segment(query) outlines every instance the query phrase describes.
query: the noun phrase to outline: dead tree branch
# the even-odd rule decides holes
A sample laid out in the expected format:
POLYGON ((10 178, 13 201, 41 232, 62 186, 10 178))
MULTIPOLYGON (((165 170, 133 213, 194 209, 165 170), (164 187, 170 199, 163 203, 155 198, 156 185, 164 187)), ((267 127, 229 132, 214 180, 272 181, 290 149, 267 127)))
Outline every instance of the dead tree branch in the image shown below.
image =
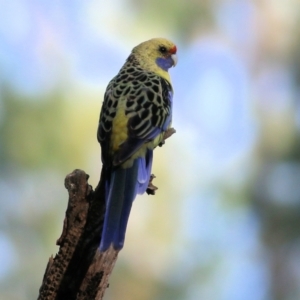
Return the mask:
POLYGON ((38 299, 40 300, 81 299, 102 299, 108 284, 108 279, 111 273, 117 258, 118 252, 111 247, 104 253, 100 253, 98 249, 100 242, 102 228, 105 209, 104 191, 104 187, 101 181, 94 192, 88 182, 88 175, 83 171, 79 170, 75 170, 65 178, 65 185, 69 193, 69 200, 61 236, 56 242, 60 247, 58 254, 54 257, 50 257, 44 276, 38 299))

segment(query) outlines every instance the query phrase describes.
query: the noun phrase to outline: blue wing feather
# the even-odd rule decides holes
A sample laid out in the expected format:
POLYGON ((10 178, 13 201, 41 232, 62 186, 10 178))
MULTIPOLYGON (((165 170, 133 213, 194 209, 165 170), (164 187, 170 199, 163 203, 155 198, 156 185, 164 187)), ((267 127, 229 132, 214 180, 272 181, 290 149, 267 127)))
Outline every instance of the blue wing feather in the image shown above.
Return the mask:
POLYGON ((150 177, 151 173, 152 164, 153 156, 153 150, 148 149, 146 154, 145 157, 139 157, 138 160, 138 173, 137 184, 138 188, 137 193, 139 194, 143 194, 146 190, 148 187, 150 177))

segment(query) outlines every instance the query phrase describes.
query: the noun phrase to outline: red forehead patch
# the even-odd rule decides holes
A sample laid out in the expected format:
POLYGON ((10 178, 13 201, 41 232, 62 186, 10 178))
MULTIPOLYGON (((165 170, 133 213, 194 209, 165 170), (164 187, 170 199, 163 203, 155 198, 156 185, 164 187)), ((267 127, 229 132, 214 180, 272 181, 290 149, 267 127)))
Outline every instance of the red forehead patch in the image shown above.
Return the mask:
POLYGON ((174 45, 169 51, 169 53, 174 54, 176 54, 177 50, 177 47, 174 45))

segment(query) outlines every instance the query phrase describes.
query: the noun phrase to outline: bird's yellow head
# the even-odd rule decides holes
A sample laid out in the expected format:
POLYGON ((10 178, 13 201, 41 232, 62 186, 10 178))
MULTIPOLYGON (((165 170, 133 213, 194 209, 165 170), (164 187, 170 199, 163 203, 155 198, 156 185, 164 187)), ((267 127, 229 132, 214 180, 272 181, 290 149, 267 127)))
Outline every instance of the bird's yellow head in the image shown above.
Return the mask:
POLYGON ((177 48, 175 44, 168 40, 163 38, 155 38, 144 42, 135 47, 132 51, 132 53, 138 61, 141 66, 146 69, 154 72, 170 81, 169 76, 167 72, 169 68, 177 64, 177 55, 176 57, 177 48))

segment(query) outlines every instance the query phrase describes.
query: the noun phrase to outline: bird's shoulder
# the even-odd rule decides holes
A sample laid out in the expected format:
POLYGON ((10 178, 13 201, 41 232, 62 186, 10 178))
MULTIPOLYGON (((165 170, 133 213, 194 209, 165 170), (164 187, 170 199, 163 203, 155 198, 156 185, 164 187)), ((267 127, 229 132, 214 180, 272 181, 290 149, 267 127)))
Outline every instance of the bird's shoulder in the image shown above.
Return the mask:
POLYGON ((166 79, 151 71, 146 70, 139 66, 131 63, 126 63, 120 71, 110 82, 106 90, 105 96, 105 100, 111 107, 114 101, 126 102, 126 107, 128 111, 132 111, 136 105, 144 105, 147 101, 149 106, 151 102, 161 107, 163 99, 168 100, 173 91, 171 83, 166 79))

